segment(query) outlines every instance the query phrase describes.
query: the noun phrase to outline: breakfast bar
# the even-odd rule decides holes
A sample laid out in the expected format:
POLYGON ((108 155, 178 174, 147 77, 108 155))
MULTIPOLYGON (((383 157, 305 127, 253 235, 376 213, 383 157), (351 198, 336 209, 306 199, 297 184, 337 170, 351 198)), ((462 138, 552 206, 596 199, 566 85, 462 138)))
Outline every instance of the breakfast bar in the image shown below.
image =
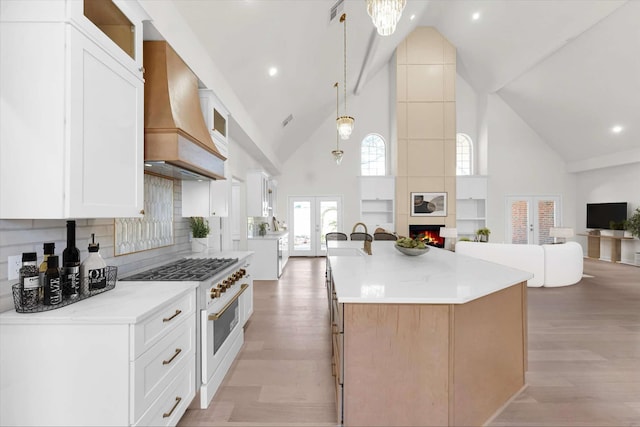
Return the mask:
POLYGON ((338 420, 347 426, 445 426, 485 425, 507 402, 524 388, 527 363, 526 282, 533 277, 530 273, 434 248, 422 256, 407 256, 395 250, 393 242, 373 241, 371 256, 361 250, 362 242, 328 242, 327 275, 333 338, 333 362, 336 387, 338 420))

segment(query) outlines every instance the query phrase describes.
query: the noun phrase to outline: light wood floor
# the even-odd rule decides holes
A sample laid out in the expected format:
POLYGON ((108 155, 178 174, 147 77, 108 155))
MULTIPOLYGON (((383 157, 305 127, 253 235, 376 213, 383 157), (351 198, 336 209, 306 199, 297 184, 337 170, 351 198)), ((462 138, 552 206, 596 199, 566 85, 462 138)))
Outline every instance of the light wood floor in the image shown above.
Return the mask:
MULTIPOLYGON (((491 426, 640 426, 640 268, 585 259, 585 273, 595 277, 585 277, 578 285, 560 288, 528 288, 529 368, 527 375, 528 387, 492 421, 491 426)), ((255 281, 255 311, 245 331, 245 344, 208 410, 188 410, 179 426, 334 426, 336 421, 330 361, 331 353, 323 258, 291 258, 280 281, 255 281)))

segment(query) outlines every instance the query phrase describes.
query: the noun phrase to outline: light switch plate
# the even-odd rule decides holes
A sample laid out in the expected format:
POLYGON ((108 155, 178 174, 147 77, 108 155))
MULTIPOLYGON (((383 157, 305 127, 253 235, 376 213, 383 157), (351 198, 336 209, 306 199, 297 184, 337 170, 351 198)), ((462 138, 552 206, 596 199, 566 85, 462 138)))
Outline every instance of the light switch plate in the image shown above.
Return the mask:
POLYGON ((7 270, 8 274, 8 280, 13 280, 19 278, 19 271, 22 264, 21 255, 14 256, 8 256, 8 266, 7 270))

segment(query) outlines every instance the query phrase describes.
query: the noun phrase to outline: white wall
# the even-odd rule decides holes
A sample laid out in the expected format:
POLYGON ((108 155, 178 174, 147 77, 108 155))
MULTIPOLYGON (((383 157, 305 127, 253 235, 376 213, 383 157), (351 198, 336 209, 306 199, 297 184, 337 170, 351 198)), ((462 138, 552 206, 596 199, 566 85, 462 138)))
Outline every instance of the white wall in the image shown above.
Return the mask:
MULTIPOLYGON (((575 211, 577 232, 583 234, 586 230, 586 203, 628 202, 628 216, 632 214, 636 208, 640 208, 640 163, 619 166, 599 169, 576 174, 577 182, 577 193, 575 211)), ((623 241, 621 258, 623 262, 634 263, 634 252, 640 252, 640 240, 623 241)), ((576 236, 576 241, 582 244, 585 255, 587 250, 587 237, 576 236)))
POLYGON ((354 224, 360 220, 359 185, 358 177, 360 173, 360 143, 368 133, 376 133, 382 136, 387 143, 389 153, 390 135, 389 67, 385 66, 366 86, 359 96, 349 98, 349 114, 355 118, 354 134, 346 141, 340 140, 340 147, 345 153, 341 166, 336 165, 331 154, 336 145, 336 134, 335 115, 326 118, 322 125, 298 149, 283 165, 281 175, 277 177, 278 183, 278 211, 280 220, 285 219, 288 225, 288 196, 335 195, 343 196, 343 223, 340 231, 350 233, 354 224))
POLYGON ((563 213, 560 225, 576 228, 575 206, 576 180, 575 175, 566 172, 566 165, 562 158, 552 149, 497 95, 488 95, 487 121, 488 155, 487 160, 488 184, 487 226, 491 231, 491 241, 504 242, 506 232, 505 197, 512 195, 542 196, 561 195, 563 213))
MULTIPOLYGON (((455 96, 456 102, 456 132, 467 134, 474 143, 476 150, 478 146, 478 134, 477 107, 478 98, 475 91, 458 73, 456 76, 455 96)), ((477 152, 475 156, 474 174, 479 174, 478 161, 479 157, 477 152)))

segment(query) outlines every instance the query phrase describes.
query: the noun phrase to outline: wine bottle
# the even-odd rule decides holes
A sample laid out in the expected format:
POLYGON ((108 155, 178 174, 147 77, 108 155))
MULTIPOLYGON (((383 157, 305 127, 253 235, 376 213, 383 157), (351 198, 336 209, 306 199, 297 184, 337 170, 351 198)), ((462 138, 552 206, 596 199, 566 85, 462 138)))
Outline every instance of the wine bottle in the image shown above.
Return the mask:
POLYGON ((62 303, 62 291, 60 273, 58 267, 58 256, 50 255, 47 260, 48 266, 45 276, 44 296, 43 303, 46 305, 56 305, 62 303))
POLYGON ((80 293, 80 252, 76 246, 75 231, 76 224, 74 220, 69 220, 67 223, 67 245, 63 252, 62 267, 63 272, 62 277, 62 287, 64 297, 71 299, 77 299, 80 293))

